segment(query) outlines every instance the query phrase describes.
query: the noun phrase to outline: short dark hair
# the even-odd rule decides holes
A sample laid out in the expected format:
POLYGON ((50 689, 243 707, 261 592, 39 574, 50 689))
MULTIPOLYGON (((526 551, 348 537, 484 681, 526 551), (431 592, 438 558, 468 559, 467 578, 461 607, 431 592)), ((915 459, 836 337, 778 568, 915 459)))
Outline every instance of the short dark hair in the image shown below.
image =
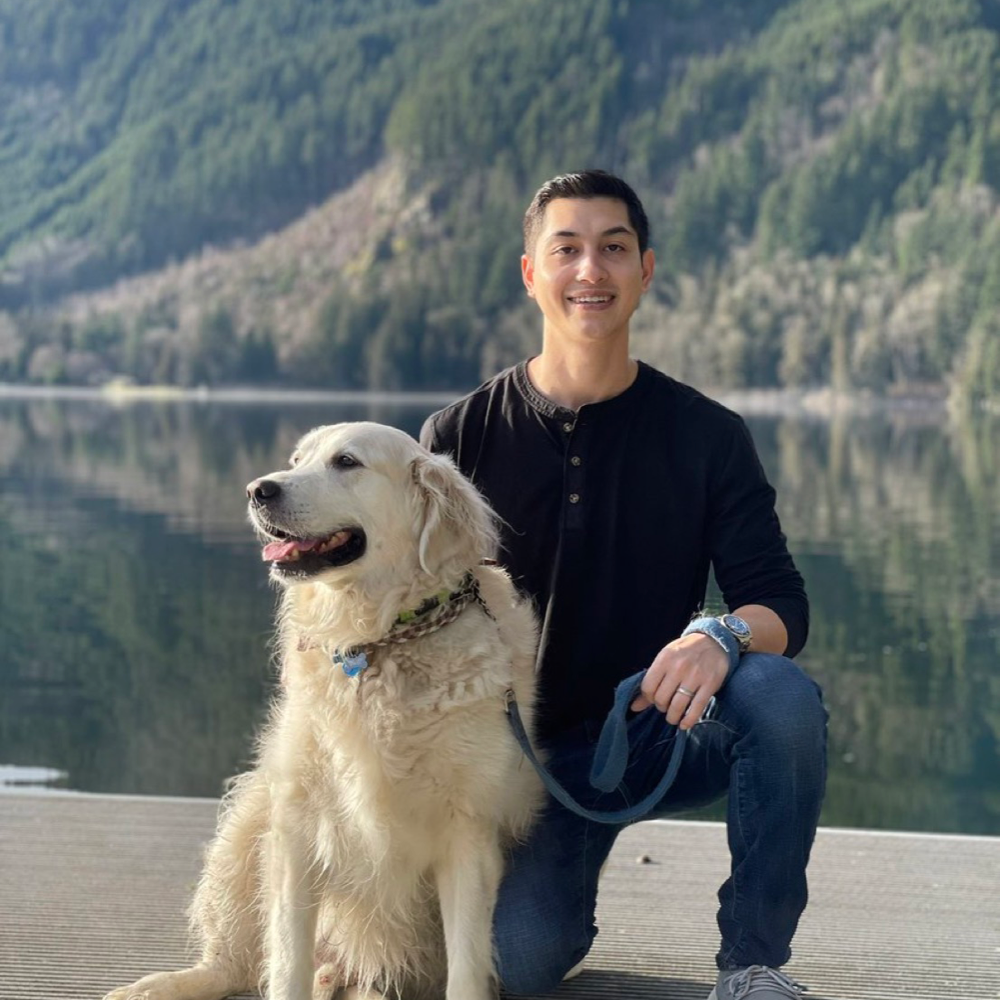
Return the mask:
POLYGON ((629 221, 637 236, 641 255, 649 246, 650 234, 648 218, 639 198, 633 189, 623 180, 615 175, 599 168, 559 175, 546 182, 536 193, 524 216, 523 227, 525 253, 530 255, 533 251, 547 206, 550 201, 562 198, 590 199, 603 197, 615 199, 624 203, 627 209, 629 221))

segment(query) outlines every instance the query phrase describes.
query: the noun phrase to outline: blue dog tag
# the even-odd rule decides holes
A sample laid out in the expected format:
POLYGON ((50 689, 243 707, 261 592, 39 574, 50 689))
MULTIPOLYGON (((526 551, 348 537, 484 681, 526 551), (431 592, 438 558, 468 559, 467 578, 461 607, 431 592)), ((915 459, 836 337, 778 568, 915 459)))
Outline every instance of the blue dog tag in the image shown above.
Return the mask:
POLYGON ((334 658, 336 662, 339 662, 345 674, 349 677, 354 677, 367 668, 368 664, 366 653, 363 650, 356 654, 346 656, 337 652, 334 658))

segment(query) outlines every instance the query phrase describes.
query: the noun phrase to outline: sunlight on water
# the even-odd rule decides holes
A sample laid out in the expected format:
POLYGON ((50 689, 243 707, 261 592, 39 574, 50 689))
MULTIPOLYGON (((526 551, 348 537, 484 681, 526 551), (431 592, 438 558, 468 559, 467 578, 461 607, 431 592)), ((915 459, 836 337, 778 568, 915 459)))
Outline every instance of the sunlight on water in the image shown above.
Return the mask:
MULTIPOLYGON (((45 791, 52 791, 63 784, 68 777, 66 772, 51 768, 0 764, 0 794, 15 794, 19 792, 28 792, 35 794, 45 791)), ((65 791, 61 786, 59 791, 65 791)))

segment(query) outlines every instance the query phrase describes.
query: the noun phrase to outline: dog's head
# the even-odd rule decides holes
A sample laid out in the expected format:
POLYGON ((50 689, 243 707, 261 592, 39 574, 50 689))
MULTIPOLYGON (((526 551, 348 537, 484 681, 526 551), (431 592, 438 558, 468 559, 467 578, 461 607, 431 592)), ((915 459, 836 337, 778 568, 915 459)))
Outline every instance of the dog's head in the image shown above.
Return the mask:
POLYGON ((376 423, 360 422, 318 427, 301 438, 291 457, 290 468, 265 475, 247 485, 250 520, 265 544, 262 552, 274 578, 286 584, 320 579, 335 585, 373 575, 404 580, 421 573, 435 579, 460 573, 495 553, 496 539, 495 519, 485 501, 447 458, 429 453, 404 432, 376 423))

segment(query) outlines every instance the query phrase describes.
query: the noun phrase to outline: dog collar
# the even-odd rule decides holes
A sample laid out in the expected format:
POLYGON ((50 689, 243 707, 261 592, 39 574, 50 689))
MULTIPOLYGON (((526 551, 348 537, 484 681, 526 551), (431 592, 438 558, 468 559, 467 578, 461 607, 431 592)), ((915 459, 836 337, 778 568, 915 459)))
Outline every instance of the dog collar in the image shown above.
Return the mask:
POLYGON ((332 664, 339 666, 348 677, 354 677, 363 672, 369 665, 369 656, 377 648, 405 642, 434 632, 455 620, 470 602, 475 601, 480 604, 489 616, 493 617, 481 596, 477 579, 470 571, 464 576, 458 589, 454 591, 443 590, 425 600, 415 609, 400 613, 384 637, 371 643, 334 650, 331 656, 332 664))

